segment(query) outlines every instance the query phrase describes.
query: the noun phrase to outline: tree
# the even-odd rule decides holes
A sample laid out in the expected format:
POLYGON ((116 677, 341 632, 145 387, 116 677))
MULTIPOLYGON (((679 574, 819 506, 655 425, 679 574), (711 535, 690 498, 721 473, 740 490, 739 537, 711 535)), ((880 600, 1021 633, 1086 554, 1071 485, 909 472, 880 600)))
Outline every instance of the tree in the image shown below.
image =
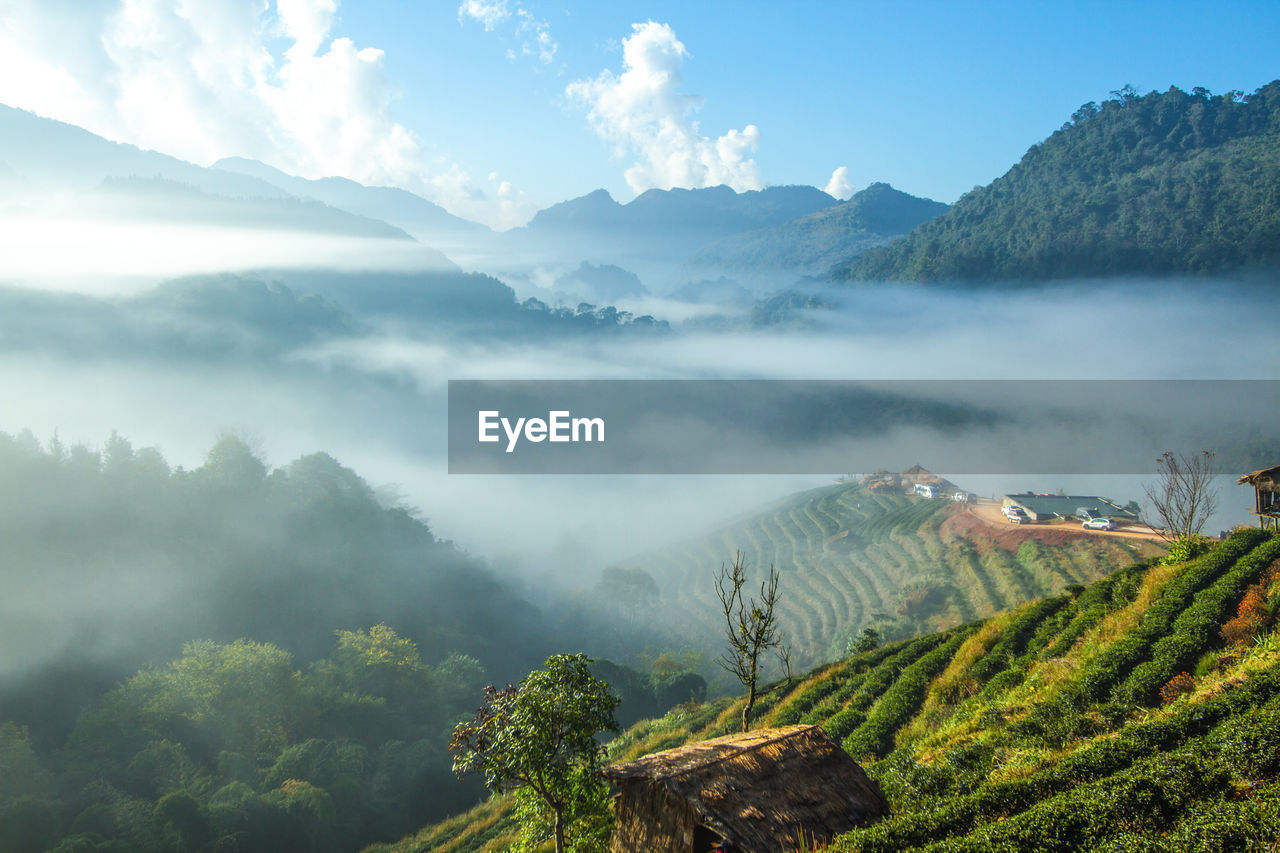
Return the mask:
POLYGON ((605 682, 592 677, 588 666, 593 662, 583 654, 559 654, 546 659, 545 669, 533 671, 518 685, 499 690, 491 685, 484 690, 485 700, 472 721, 456 725, 449 747, 454 756, 453 769, 460 777, 468 773, 483 773, 486 785, 493 791, 514 790, 526 816, 524 829, 526 836, 539 834, 528 805, 536 804, 549 819, 557 853, 565 853, 567 834, 575 822, 588 822, 608 806, 598 772, 603 750, 595 739, 598 732, 619 730, 615 715, 619 701, 605 682))
POLYGON ((747 700, 742 713, 742 731, 748 731, 753 707, 757 700, 790 681, 791 675, 789 648, 783 643, 774 609, 779 598, 777 573, 771 564, 766 580, 761 583, 759 599, 744 597, 742 589, 746 582, 746 565, 743 553, 738 551, 730 568, 722 565, 716 581, 717 593, 725 620, 728 652, 715 660, 721 667, 736 677, 747 691, 747 700), (776 654, 785 671, 786 680, 762 692, 758 685, 762 655, 771 651, 776 654))
POLYGON ((1144 485, 1144 491, 1163 529, 1163 537, 1170 541, 1190 538, 1200 533, 1204 525, 1216 510, 1218 503, 1218 489, 1212 484, 1216 475, 1215 454, 1204 450, 1197 456, 1180 455, 1167 451, 1156 461, 1159 467, 1158 481, 1144 485))
POLYGON ((879 647, 881 640, 881 634, 874 628, 869 626, 864 628, 856 639, 850 638, 847 647, 847 651, 851 653, 862 653, 871 651, 879 647))

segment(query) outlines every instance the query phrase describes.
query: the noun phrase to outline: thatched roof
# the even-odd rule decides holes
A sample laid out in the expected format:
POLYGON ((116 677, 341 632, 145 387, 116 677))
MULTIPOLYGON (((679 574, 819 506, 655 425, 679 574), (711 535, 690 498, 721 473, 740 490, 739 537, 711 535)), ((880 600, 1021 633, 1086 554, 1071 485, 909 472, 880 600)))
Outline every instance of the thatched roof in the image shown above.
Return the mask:
POLYGON ((745 850, 772 853, 799 847, 801 831, 806 839, 824 841, 888 813, 888 803, 874 781, 818 726, 799 725, 741 733, 688 745, 604 768, 605 777, 623 786, 638 782, 660 785, 676 798, 687 801, 705 825, 733 840, 745 850))
POLYGON ((1276 489, 1280 481, 1280 466, 1276 466, 1271 468, 1258 470, 1240 477, 1237 481, 1238 484, 1246 484, 1272 489, 1276 489))

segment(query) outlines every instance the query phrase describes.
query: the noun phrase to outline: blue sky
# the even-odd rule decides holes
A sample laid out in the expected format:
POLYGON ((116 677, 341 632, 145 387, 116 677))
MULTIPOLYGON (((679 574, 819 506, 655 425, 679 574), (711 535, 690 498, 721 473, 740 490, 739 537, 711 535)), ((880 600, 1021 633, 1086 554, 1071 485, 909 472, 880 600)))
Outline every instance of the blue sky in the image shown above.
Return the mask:
POLYGON ((8 0, 0 21, 0 101, 76 123, 106 135, 206 163, 227 155, 251 156, 309 176, 339 173, 367 182, 403 184, 462 214, 503 226, 517 224, 540 207, 603 187, 623 202, 645 187, 727 182, 741 189, 770 184, 827 184, 837 167, 847 168, 846 193, 877 180, 947 202, 1003 173, 1032 144, 1054 131, 1081 104, 1130 83, 1143 91, 1171 86, 1252 90, 1280 76, 1275 47, 1280 28, 1279 3, 896 3, 544 2, 540 0, 345 0, 212 0, 167 4, 152 0, 8 0), (669 75, 657 90, 638 92, 623 83, 628 39, 647 64, 640 71, 669 75))

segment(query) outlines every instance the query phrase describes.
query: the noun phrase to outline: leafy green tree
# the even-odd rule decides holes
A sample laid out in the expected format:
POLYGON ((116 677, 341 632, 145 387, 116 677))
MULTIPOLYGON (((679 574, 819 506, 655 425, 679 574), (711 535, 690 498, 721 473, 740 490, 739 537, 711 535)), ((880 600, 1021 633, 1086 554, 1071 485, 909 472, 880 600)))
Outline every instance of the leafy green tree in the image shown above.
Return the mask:
POLYGON ((492 686, 484 688, 485 701, 472 720, 457 725, 450 744, 456 774, 481 773, 489 789, 515 791, 523 807, 525 839, 531 843, 549 825, 557 853, 572 849, 585 849, 579 844, 567 848, 571 827, 579 822, 599 824, 606 801, 603 782, 598 775, 603 750, 595 738, 601 731, 619 731, 614 712, 619 702, 606 683, 590 675, 590 659, 581 654, 556 654, 546 660, 545 669, 533 671, 518 685, 499 690, 492 686))
POLYGON ((852 653, 859 653, 868 652, 878 648, 881 642, 881 635, 875 628, 868 626, 863 629, 859 636, 855 639, 851 639, 847 650, 852 653))

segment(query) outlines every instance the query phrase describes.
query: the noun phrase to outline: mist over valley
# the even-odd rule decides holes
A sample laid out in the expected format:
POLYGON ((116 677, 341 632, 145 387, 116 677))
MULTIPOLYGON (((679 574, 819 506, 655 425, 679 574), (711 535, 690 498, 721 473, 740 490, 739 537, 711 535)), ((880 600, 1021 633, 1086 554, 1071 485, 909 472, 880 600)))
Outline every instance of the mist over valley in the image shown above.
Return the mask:
MULTIPOLYGON (((474 777, 457 784, 449 739, 492 685, 515 684, 558 652, 584 652, 620 699, 614 751, 666 748, 733 724, 740 684, 715 663, 726 637, 715 572, 742 558, 755 584, 776 569, 788 666, 765 664, 762 678, 800 691, 762 705, 772 723, 823 722, 903 806, 924 772, 904 750, 953 732, 952 710, 1019 686, 1048 651, 1091 674, 1112 658, 1053 639, 1061 633, 1102 647, 1144 618, 1133 603, 1216 590, 1213 638, 1265 574, 1243 555, 1272 548, 1264 533, 1239 533, 1193 566, 1223 565, 1223 581, 1178 577, 1148 491, 1164 453, 1218 453, 1217 501, 1185 548, 1207 550, 1232 527, 1257 524, 1254 484, 1235 479, 1276 463, 1279 360, 1274 328, 1280 213, 1273 187, 1280 141, 1280 81, 1243 93, 1120 90, 1082 107, 996 179, 947 202, 904 191, 873 175, 857 190, 841 166, 824 188, 759 180, 754 125, 708 139, 675 86, 687 50, 652 19, 622 41, 623 70, 567 85, 599 139, 637 161, 625 172, 633 198, 610 186, 537 207, 494 172, 483 191, 455 170, 409 179, 391 167, 422 141, 385 122, 357 146, 382 168, 354 179, 269 159, 262 144, 194 162, 0 103, 0 729, 0 850, 357 850, 422 833, 402 849, 493 850, 515 842, 519 820, 474 777), (831 470, 761 474, 450 474, 450 380, 856 380, 874 384, 858 406, 728 400, 723 408, 760 457, 807 448, 831 470), (1107 498, 1134 518, 1112 536, 1069 517, 1024 524, 1000 512, 1007 496, 1107 498), (636 74, 660 88, 643 123, 612 112, 636 97, 636 74), (1073 381, 1095 384, 1106 410, 1071 411, 1065 398, 1073 381), (669 129, 664 160, 646 121, 669 129), (979 451, 1032 462, 988 465, 979 451), (1017 391, 1020 382, 1045 387, 1050 400, 1017 391), (820 686, 847 668, 848 688, 820 686)), ((553 62, 551 26, 528 9, 462 4, 455 23, 511 30, 510 62, 553 62)), ((732 442, 686 412, 656 412, 652 454, 717 459, 732 442)), ((1070 714, 1119 727, 1160 692, 1103 674, 1109 706, 1082 687, 1070 714)), ((1054 734, 1025 703, 980 717, 1037 737, 1038 762, 1077 734, 1054 734)), ((1226 672, 1213 639, 1176 659, 1199 673, 1226 672)), ((381 63, 341 38, 306 60, 381 63)), ((300 17, 279 25, 297 47, 311 38, 300 17)), ((1125 665, 1174 666, 1163 651, 1125 665)))

